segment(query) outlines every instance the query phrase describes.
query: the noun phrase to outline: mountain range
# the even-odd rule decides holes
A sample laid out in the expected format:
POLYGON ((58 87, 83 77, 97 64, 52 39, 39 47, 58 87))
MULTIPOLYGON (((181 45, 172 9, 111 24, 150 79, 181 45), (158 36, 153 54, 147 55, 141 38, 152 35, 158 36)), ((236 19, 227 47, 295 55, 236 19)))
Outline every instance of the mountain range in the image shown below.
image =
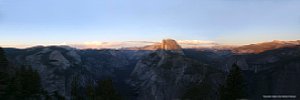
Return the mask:
POLYGON ((187 91, 193 86, 201 84, 207 84, 211 87, 205 98, 208 100, 218 100, 220 95, 218 91, 220 87, 226 81, 226 76, 229 72, 233 64, 237 64, 242 71, 247 83, 247 91, 249 98, 257 100, 262 99, 262 95, 269 94, 290 94, 300 96, 300 80, 299 82, 300 74, 300 40, 296 41, 275 41, 248 45, 233 47, 217 46, 206 48, 183 48, 174 39, 165 39, 161 42, 141 47, 132 47, 117 49, 78 49, 67 46, 40 46, 23 49, 9 48, 5 48, 7 58, 12 66, 18 67, 22 65, 30 65, 33 69, 38 71, 41 77, 42 87, 50 94, 56 91, 60 94, 66 97, 66 99, 70 99, 70 93, 72 77, 79 76, 79 82, 81 87, 85 87, 88 82, 92 82, 96 84, 96 81, 107 78, 112 78, 114 84, 119 93, 127 100, 178 100, 182 99, 187 91))

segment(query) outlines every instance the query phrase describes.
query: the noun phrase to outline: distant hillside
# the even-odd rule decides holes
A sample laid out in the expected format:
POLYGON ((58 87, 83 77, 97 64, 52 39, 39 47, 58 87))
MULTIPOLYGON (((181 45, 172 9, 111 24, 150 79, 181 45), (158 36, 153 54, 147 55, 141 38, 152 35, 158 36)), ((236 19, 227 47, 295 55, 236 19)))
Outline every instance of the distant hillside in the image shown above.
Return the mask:
POLYGON ((255 44, 246 45, 238 47, 233 49, 234 52, 239 53, 259 53, 269 50, 276 49, 280 48, 293 46, 298 45, 300 45, 300 40, 294 41, 281 41, 275 40, 271 42, 266 42, 255 44))

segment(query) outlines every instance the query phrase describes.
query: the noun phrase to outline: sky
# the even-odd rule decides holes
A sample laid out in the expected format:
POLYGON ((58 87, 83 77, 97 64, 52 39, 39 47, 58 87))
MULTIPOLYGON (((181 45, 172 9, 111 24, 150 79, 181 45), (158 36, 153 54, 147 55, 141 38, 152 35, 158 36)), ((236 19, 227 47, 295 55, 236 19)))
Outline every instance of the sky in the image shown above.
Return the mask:
POLYGON ((230 44, 246 44, 276 40, 300 40, 300 0, 0 0, 0 46, 20 47, 24 46, 45 45, 75 44, 113 42, 130 41, 159 41, 164 38, 170 38, 178 40, 188 40, 213 41, 217 43, 230 44))

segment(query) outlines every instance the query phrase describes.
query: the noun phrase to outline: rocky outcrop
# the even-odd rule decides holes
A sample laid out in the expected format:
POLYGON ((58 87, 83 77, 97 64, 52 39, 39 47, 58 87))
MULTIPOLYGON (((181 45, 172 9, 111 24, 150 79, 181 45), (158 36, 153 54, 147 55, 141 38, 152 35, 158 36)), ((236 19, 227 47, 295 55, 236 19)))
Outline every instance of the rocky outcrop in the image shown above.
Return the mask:
POLYGON ((63 69, 68 69, 66 68, 70 67, 70 62, 58 51, 55 51, 51 52, 49 56, 50 64, 56 66, 62 66, 63 69))
POLYGON ((172 39, 164 39, 163 41, 162 39, 161 48, 161 49, 169 51, 171 51, 179 53, 183 53, 181 46, 174 40, 172 39))
POLYGON ((174 52, 179 54, 184 55, 184 53, 181 47, 175 40, 171 39, 165 39, 163 40, 162 41, 162 42, 160 46, 160 50, 162 50, 174 52))
POLYGON ((149 51, 162 50, 169 51, 181 54, 183 55, 184 54, 182 49, 181 47, 175 40, 171 39, 164 39, 160 42, 162 43, 156 43, 152 45, 148 45, 140 48, 133 48, 135 49, 131 48, 130 50, 142 50, 149 51))
MULTIPOLYGON (((157 51, 157 52, 150 54, 146 57, 138 62, 131 74, 131 80, 129 81, 133 86, 137 88, 138 95, 138 100, 176 100, 181 98, 185 91, 187 87, 193 84, 201 84, 205 78, 210 77, 214 77, 215 80, 222 73, 213 72, 213 69, 206 65, 192 60, 187 58, 182 55, 175 53, 171 51, 157 51)), ((218 84, 211 84, 216 85, 218 84)), ((219 86, 212 86, 217 87, 219 86)))
POLYGON ((119 79, 118 73, 130 73, 133 67, 128 66, 135 62, 134 60, 139 59, 139 56, 143 56, 143 52, 140 53, 132 58, 128 56, 133 54, 128 51, 108 50, 78 50, 73 48, 67 47, 61 47, 57 46, 45 47, 39 46, 41 47, 37 47, 25 49, 10 49, 6 50, 7 52, 7 56, 12 63, 16 66, 27 65, 32 66, 32 68, 40 73, 42 85, 47 92, 51 94, 56 91, 60 94, 66 96, 67 100, 70 95, 70 84, 75 76, 79 78, 82 88, 87 82, 91 81, 95 81, 105 77, 110 77, 114 79, 117 78, 118 82, 121 83, 126 80, 126 75, 123 75, 124 79, 119 79))
POLYGON ((10 62, 14 62, 15 66, 27 65, 32 67, 33 69, 38 71, 40 74, 42 85, 47 92, 52 93, 55 91, 62 95, 66 95, 67 97, 68 91, 68 85, 69 81, 70 81, 68 76, 72 76, 72 73, 67 74, 66 72, 73 66, 74 66, 74 63, 81 63, 80 61, 81 57, 77 54, 79 51, 75 49, 70 49, 66 47, 32 47, 34 48, 30 48, 22 50, 14 50, 19 52, 16 53, 8 52, 8 56, 10 60, 10 62), (73 55, 77 55, 78 56, 66 55, 70 53, 73 52, 73 55), (79 59, 77 60, 72 60, 74 59, 79 59))

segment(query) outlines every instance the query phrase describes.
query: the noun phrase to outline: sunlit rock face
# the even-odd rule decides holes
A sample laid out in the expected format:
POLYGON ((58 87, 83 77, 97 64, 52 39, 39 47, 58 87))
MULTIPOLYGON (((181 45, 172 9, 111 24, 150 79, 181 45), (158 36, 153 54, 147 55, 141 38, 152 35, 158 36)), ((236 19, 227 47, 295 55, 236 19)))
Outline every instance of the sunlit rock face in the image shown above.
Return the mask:
POLYGON ((161 48, 165 50, 181 50, 181 48, 177 43, 175 40, 171 39, 165 39, 163 40, 162 41, 161 48))
POLYGON ((142 50, 157 50, 161 48, 161 43, 156 43, 152 45, 149 45, 142 47, 141 51, 142 50))
POLYGON ((283 41, 275 40, 271 42, 266 42, 254 44, 246 45, 238 47, 233 49, 233 52, 242 54, 249 53, 254 53, 256 54, 264 52, 270 50, 283 48, 297 46, 295 45, 300 45, 300 40, 294 41, 283 41))
POLYGON ((165 50, 175 52, 181 54, 183 54, 182 48, 181 47, 175 40, 171 39, 164 39, 163 41, 162 39, 161 48, 163 50, 165 50))
POLYGON ((129 50, 145 50, 152 51, 161 50, 170 51, 176 53, 182 54, 182 55, 184 54, 182 48, 175 40, 171 39, 164 39, 160 42, 162 43, 156 43, 151 45, 143 46, 145 47, 135 48, 129 48, 129 50))

